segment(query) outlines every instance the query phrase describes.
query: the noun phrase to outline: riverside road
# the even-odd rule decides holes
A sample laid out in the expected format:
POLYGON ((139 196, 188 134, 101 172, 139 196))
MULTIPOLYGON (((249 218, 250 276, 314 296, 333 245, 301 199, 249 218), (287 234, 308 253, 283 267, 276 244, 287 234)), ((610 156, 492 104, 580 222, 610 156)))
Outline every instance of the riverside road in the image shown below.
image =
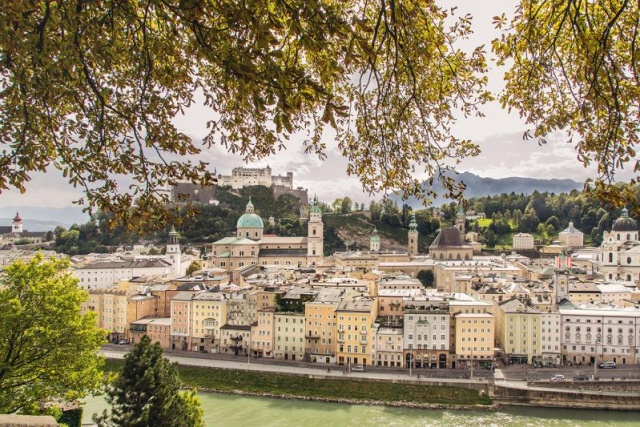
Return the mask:
MULTIPOLYGON (((329 365, 325 364, 257 358, 240 355, 215 354, 191 352, 175 350, 165 350, 165 355, 170 361, 185 365, 282 373, 329 376, 334 377, 357 377, 393 381, 416 381, 425 382, 434 381, 456 383, 467 383, 471 381, 481 383, 494 382, 518 388, 527 388, 527 381, 548 381, 553 375, 560 374, 565 375, 565 382, 571 383, 574 376, 581 374, 593 376, 593 368, 589 366, 563 366, 556 368, 533 368, 523 365, 498 366, 495 371, 474 369, 473 371, 456 369, 413 369, 372 367, 367 366, 364 372, 349 372, 347 366, 329 365)), ((615 369, 597 369, 596 374, 599 378, 609 380, 640 379, 640 365, 620 365, 615 369)), ((125 345, 109 345, 102 346, 101 352, 106 358, 121 359, 131 346, 125 345)), ((576 388, 580 386, 581 382, 575 382, 576 388)))

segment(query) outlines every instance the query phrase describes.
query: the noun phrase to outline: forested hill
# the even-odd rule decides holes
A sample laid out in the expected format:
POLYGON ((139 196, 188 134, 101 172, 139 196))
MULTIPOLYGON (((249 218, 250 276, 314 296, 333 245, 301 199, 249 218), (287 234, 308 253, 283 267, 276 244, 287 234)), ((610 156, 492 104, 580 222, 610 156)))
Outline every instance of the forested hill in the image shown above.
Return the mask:
MULTIPOLYGON (((456 181, 464 183, 467 186, 463 196, 468 199, 478 197, 499 195, 512 193, 529 195, 536 191, 542 193, 553 193, 558 194, 565 193, 569 193, 573 190, 577 190, 582 188, 582 184, 570 179, 541 179, 521 177, 511 177, 498 179, 483 177, 468 172, 464 172, 454 176, 456 181)), ((422 201, 412 197, 403 202, 400 194, 393 194, 391 198, 399 204, 405 203, 414 209, 422 209, 422 201)), ((450 199, 438 198, 433 205, 438 205, 449 203, 450 199)), ((433 187, 438 195, 443 193, 442 187, 435 182, 433 187)), ((422 185, 423 189, 428 190, 430 185, 425 181, 422 185)))
MULTIPOLYGON (((511 245, 511 234, 519 232, 533 233, 538 241, 544 243, 552 241, 570 222, 588 236, 587 241, 599 244, 603 232, 611 229, 613 223, 620 215, 620 209, 608 209, 579 191, 557 194, 535 191, 529 195, 512 193, 468 199, 466 213, 484 214, 486 220, 479 222, 467 221, 467 229, 477 231, 479 241, 490 248, 496 245, 511 245)), ((356 210, 348 203, 318 203, 324 216, 325 255, 347 249, 368 250, 374 227, 378 230, 382 250, 406 250, 407 232, 411 216, 415 214, 420 235, 420 252, 425 253, 441 227, 453 225, 458 211, 458 203, 449 203, 438 208, 412 209, 407 205, 399 205, 388 199, 371 202, 368 207, 358 204, 356 210)), ((238 218, 243 214, 250 196, 257 214, 263 218, 265 233, 283 236, 305 236, 307 232, 305 223, 300 221, 300 200, 287 194, 275 199, 270 188, 256 186, 236 191, 221 187, 218 192, 219 205, 199 205, 197 214, 185 219, 183 224, 177 227, 182 244, 203 250, 214 241, 234 234, 238 218), (273 225, 269 220, 273 216, 273 225)), ((124 233, 123 228, 108 229, 109 218, 99 214, 93 221, 73 226, 68 230, 58 226, 55 241, 57 251, 72 254, 112 251, 120 245, 130 245, 143 241, 154 242, 162 248, 167 240, 168 228, 155 234, 143 236, 124 233)), ((630 215, 640 222, 636 212, 631 206, 630 215)), ((640 198, 640 186, 635 189, 640 198)))

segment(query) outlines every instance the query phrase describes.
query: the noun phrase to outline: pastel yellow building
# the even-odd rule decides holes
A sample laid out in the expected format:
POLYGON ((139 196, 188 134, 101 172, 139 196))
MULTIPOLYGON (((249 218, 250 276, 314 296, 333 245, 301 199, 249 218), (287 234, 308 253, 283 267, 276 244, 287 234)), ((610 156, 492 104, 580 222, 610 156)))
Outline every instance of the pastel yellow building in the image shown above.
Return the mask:
POLYGON ((542 363, 542 327, 541 323, 542 319, 541 312, 535 308, 518 299, 515 298, 510 300, 500 303, 496 312, 496 330, 498 344, 504 349, 509 364, 521 364, 542 363))
POLYGON ((83 313, 89 310, 97 313, 97 326, 107 331, 109 342, 116 342, 128 338, 127 334, 128 332, 127 317, 128 297, 127 292, 123 290, 105 289, 89 290, 89 299, 80 307, 83 313))
POLYGON ((474 313, 458 313, 453 316, 453 323, 455 326, 455 340, 456 368, 468 368, 472 365, 475 367, 480 368, 492 365, 494 356, 495 319, 493 315, 488 313, 474 313))
POLYGON ((221 327, 226 324, 227 314, 227 306, 223 294, 219 292, 211 292, 205 291, 195 294, 191 300, 192 308, 191 324, 190 350, 211 353, 218 352, 221 340, 221 327))
POLYGON ((340 302, 336 311, 338 342, 336 355, 338 364, 350 366, 371 364, 372 360, 371 353, 371 344, 374 331, 374 324, 377 313, 377 302, 374 297, 359 297, 345 298, 340 302))
POLYGON ((344 292, 338 289, 320 289, 314 300, 305 303, 305 315, 306 331, 305 336, 306 340, 305 347, 305 352, 307 356, 307 360, 314 363, 335 363, 336 345, 336 310, 344 292))

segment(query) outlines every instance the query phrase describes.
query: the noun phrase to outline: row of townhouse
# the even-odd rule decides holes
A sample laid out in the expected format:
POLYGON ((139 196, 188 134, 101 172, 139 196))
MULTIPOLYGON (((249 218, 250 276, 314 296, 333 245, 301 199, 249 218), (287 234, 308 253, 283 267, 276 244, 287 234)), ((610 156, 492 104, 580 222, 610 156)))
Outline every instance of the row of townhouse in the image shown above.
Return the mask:
MULTIPOLYGON (((471 361, 480 366, 492 364, 494 354, 494 319, 491 303, 475 300, 463 294, 453 296, 413 289, 378 291, 382 295, 375 297, 349 289, 323 287, 314 289, 297 287, 283 288, 274 287, 231 294, 227 292, 180 292, 171 299, 170 343, 163 343, 168 348, 211 353, 221 353, 296 361, 303 360, 319 363, 346 365, 372 365, 394 367, 406 366, 443 368, 468 366, 471 361), (384 301, 387 311, 392 305, 401 311, 393 316, 382 315, 380 301, 384 301), (384 296, 394 292, 404 296, 398 300, 384 300, 384 296), (237 322, 240 310, 245 322, 237 322), (231 316, 231 306, 235 312, 231 316)), ((132 325, 139 333, 144 327, 142 321, 132 325)))
POLYGON ((517 364, 524 363, 548 366, 572 363, 589 364, 611 361, 621 364, 640 364, 640 354, 638 344, 640 337, 640 309, 636 307, 594 306, 575 306, 571 304, 560 305, 557 309, 541 310, 529 304, 527 300, 514 298, 499 304, 496 313, 497 329, 496 336, 498 344, 503 349, 506 362, 517 364))
POLYGON ((311 283, 304 286, 226 287, 209 287, 177 282, 150 286, 144 295, 132 295, 120 290, 94 290, 86 307, 99 313, 99 325, 110 331, 110 340, 129 339, 135 343, 145 333, 165 348, 212 353, 221 353, 341 365, 374 365, 384 367, 449 368, 487 367, 493 364, 495 356, 503 357, 505 362, 549 365, 611 361, 623 364, 638 363, 639 309, 635 307, 584 310, 571 305, 556 306, 544 289, 510 284, 499 294, 487 294, 484 300, 462 293, 446 293, 421 287, 406 277, 387 277, 376 280, 373 286, 355 283, 311 283), (495 295, 510 296, 505 299, 495 295))

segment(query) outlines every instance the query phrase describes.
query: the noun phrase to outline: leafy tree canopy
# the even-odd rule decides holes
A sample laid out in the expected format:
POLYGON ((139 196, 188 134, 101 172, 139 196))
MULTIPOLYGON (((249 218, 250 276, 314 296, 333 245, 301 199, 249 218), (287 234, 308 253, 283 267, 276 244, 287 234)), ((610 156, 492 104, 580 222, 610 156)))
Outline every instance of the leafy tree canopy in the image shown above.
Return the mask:
POLYGON ((32 413, 38 409, 39 402, 55 398, 75 399, 100 386, 102 361, 96 352, 105 340, 104 332, 96 327, 95 313, 80 314, 80 304, 87 299, 87 294, 77 286, 77 281, 68 270, 69 261, 52 259, 46 262, 41 255, 37 255, 28 263, 18 261, 6 267, 0 282, 0 413, 32 413))
POLYGON ((328 126, 336 131, 339 150, 349 161, 347 173, 357 175, 368 192, 397 188, 419 196, 422 191, 416 172, 443 178, 454 196, 460 192, 453 181, 444 177, 447 158, 460 159, 478 154, 476 145, 452 135, 450 128, 457 117, 479 114, 477 108, 492 97, 485 89, 487 67, 482 46, 466 54, 455 44, 471 35, 471 16, 458 16, 426 0, 366 1, 298 0, 286 1, 190 0, 184 1, 108 2, 50 0, 6 2, 0 14, 0 69, 3 85, 0 101, 0 190, 11 188, 22 190, 34 171, 59 168, 71 184, 84 190, 83 204, 116 215, 129 225, 156 227, 176 212, 166 209, 158 188, 185 180, 209 186, 215 180, 204 163, 193 160, 200 151, 216 143, 252 162, 283 149, 292 135, 303 135, 305 151, 323 158, 326 146, 321 137, 328 126), (209 111, 208 132, 201 147, 171 121, 201 100, 209 111), (129 178, 123 190, 116 177, 129 178))
POLYGON ((541 0, 521 0, 513 19, 509 22, 505 15, 494 18, 496 26, 504 31, 503 37, 493 41, 493 50, 499 56, 499 65, 512 64, 506 75, 506 89, 501 97, 502 106, 518 111, 534 129, 525 135, 539 138, 539 144, 546 143, 545 138, 554 131, 566 132, 570 143, 575 146, 579 160, 586 166, 593 163, 597 166, 598 176, 586 182, 585 188, 618 206, 626 202, 638 203, 629 187, 612 184, 616 174, 626 166, 630 166, 636 175, 631 184, 636 182, 640 165, 636 155, 636 147, 640 140, 638 124, 640 120, 640 45, 638 38, 640 27, 640 2, 624 0, 565 1, 541 0))
POLYGON ((94 421, 100 426, 136 427, 159 426, 182 427, 200 427, 204 425, 202 419, 203 412, 199 400, 193 391, 180 391, 181 385, 176 367, 163 356, 163 351, 159 343, 152 344, 148 336, 144 335, 125 357, 125 364, 122 372, 110 386, 107 393, 107 400, 111 407, 111 412, 104 411, 100 416, 94 415, 94 421))

